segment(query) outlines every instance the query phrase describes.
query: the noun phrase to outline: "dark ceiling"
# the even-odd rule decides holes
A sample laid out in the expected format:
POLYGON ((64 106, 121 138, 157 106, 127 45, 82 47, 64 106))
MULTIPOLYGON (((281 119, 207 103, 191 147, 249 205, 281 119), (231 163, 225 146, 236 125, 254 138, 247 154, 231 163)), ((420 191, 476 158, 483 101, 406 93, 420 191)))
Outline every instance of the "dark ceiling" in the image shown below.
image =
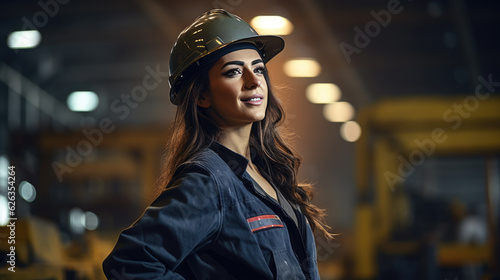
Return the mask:
POLYGON ((129 116, 116 109, 127 102, 121 96, 131 92, 153 68, 161 72, 168 72, 168 58, 170 49, 178 33, 201 13, 214 7, 227 9, 248 21, 259 14, 279 14, 291 20, 295 27, 292 34, 285 36, 286 48, 269 66, 275 85, 286 86, 282 91, 294 131, 299 135, 298 145, 305 157, 304 174, 320 187, 332 184, 339 186, 354 185, 352 145, 342 141, 338 135, 338 125, 326 122, 321 114, 321 106, 308 103, 304 95, 305 87, 311 82, 333 82, 339 85, 343 93, 342 100, 351 102, 356 109, 384 98, 417 95, 445 96, 470 94, 474 91, 478 75, 491 76, 494 81, 500 80, 500 2, 483 0, 380 1, 260 0, 204 0, 189 1, 131 0, 89 1, 73 0, 2 0, 0 12, 0 40, 5 43, 9 32, 36 27, 43 36, 38 48, 15 51, 7 48, 6 43, 0 44, 0 90, 3 109, 7 108, 7 94, 22 94, 26 109, 3 111, 2 116, 10 116, 8 130, 60 130, 68 128, 78 129, 83 123, 94 124, 103 118, 112 118, 118 126, 129 127, 166 125, 171 120, 175 108, 169 104, 167 79, 162 77, 158 87, 148 92, 146 98, 134 106, 129 105, 129 116), (290 79, 282 74, 281 67, 286 60, 295 57, 315 57, 324 69, 319 77, 290 79), (76 90, 93 90, 99 95, 101 102, 97 110, 90 113, 72 113, 65 108, 67 95, 76 90), (29 121, 29 111, 33 103, 39 119, 36 125, 23 124, 29 121), (26 78, 21 89, 14 85, 19 73, 26 78), (6 73, 13 70, 16 74, 14 78, 6 73), (348 57, 343 53, 343 49, 352 52, 348 57), (372 35, 358 35, 359 30, 372 35), (311 145, 320 149, 310 149, 311 145), (18 117, 20 121, 11 121, 18 117))
MULTIPOLYGON (((0 15, 0 36, 5 43, 9 32, 36 27, 42 33, 42 42, 36 49, 13 51, 2 44, 0 60, 16 70, 62 103, 71 91, 88 89, 97 91, 103 102, 92 116, 98 118, 108 113, 112 102, 141 82, 147 66, 167 71, 169 50, 177 34, 197 16, 206 10, 216 7, 226 8, 247 20, 259 14, 278 14, 289 18, 295 25, 294 33, 285 37, 287 46, 280 62, 292 57, 303 56, 314 56, 323 66, 322 76, 304 82, 320 81, 337 83, 342 87, 345 99, 357 107, 385 97, 408 95, 442 95, 465 94, 473 90, 478 75, 498 77, 500 58, 500 41, 498 37, 500 29, 500 3, 496 1, 468 1, 462 0, 440 1, 308 1, 304 0, 286 1, 215 0, 199 1, 95 1, 61 0, 35 1, 3 0, 0 15), (377 16, 382 24, 375 24, 377 16), (360 30, 366 35, 358 35, 360 30)), ((137 123, 157 121, 159 116, 151 112, 163 114, 166 108, 171 110, 165 97, 158 89, 145 100, 145 113, 137 123)), ((278 76, 279 83, 295 86, 293 80, 278 76)), ((169 90, 166 80, 160 89, 169 90)), ((279 62, 271 64, 279 69, 279 62)))

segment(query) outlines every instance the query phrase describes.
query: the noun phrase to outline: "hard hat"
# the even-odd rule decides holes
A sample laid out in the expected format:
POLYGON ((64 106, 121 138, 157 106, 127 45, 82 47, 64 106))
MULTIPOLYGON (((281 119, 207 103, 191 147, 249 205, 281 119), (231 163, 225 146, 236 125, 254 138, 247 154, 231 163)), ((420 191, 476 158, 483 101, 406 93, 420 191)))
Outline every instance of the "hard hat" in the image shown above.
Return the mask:
POLYGON ((259 51, 264 63, 266 63, 284 49, 284 40, 278 36, 261 36, 247 23, 237 16, 222 9, 214 9, 205 13, 199 17, 189 26, 180 33, 171 51, 169 66, 170 101, 175 105, 180 105, 183 96, 178 96, 179 88, 188 68, 204 57, 227 46, 242 43, 252 43, 259 51))

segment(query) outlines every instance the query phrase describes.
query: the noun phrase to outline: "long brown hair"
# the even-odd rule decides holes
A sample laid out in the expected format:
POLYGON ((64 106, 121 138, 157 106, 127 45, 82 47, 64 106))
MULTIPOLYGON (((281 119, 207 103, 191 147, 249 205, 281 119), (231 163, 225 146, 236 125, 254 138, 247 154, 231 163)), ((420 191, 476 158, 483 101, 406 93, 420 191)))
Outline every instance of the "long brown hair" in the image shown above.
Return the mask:
MULTIPOLYGON (((330 227, 324 221, 325 211, 312 204, 313 188, 311 184, 298 184, 297 175, 301 160, 284 138, 287 134, 282 131, 281 125, 284 121, 285 114, 282 106, 272 89, 267 71, 264 74, 268 87, 268 102, 264 119, 253 124, 250 137, 250 149, 256 158, 253 162, 258 168, 260 173, 271 181, 289 201, 298 205, 307 218, 313 230, 320 231, 326 238, 333 238, 333 234, 329 232, 330 227)), ((201 65, 194 71, 190 71, 191 77, 181 87, 179 94, 184 96, 182 103, 178 106, 176 115, 173 123, 171 137, 166 149, 164 163, 158 183, 159 189, 164 189, 172 178, 177 168, 201 149, 209 147, 220 135, 221 131, 208 116, 203 108, 197 107, 197 100, 203 92, 208 92, 209 88, 208 71, 211 65, 201 65)))

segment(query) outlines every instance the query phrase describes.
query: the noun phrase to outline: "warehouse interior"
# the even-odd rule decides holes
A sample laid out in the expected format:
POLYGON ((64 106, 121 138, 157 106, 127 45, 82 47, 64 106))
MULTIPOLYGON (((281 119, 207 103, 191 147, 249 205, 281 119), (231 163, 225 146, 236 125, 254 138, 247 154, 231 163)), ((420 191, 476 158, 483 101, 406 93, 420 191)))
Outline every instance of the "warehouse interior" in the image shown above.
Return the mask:
MULTIPOLYGON (((285 125, 295 135, 292 141, 302 158, 299 180, 315 184, 316 192, 314 203, 326 210, 328 223, 338 235, 333 241, 317 235, 316 244, 321 279, 384 279, 453 280, 500 279, 500 51, 500 3, 486 0, 386 0, 382 1, 312 0, 196 0, 182 1, 160 0, 88 1, 66 0, 4 0, 0 6, 0 279, 105 279, 101 267, 102 261, 112 249, 121 230, 131 225, 159 193, 155 186, 176 108, 169 100, 168 70, 170 50, 180 32, 203 12, 221 7, 249 22, 261 33, 281 35, 285 41, 285 49, 267 65, 273 85, 284 104, 287 115, 285 125), (259 26, 258 16, 272 16, 272 20, 259 26), (12 257, 15 261, 15 273, 9 270, 12 257), (79 107, 93 101, 88 108, 79 107)), ((115 279, 124 279, 118 270, 115 279)))

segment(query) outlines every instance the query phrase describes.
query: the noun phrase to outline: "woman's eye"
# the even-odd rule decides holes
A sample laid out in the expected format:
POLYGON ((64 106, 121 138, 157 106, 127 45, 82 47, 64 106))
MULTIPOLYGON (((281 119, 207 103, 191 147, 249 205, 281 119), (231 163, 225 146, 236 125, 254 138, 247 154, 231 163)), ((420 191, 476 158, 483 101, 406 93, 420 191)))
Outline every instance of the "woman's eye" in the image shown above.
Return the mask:
POLYGON ((235 69, 231 69, 225 72, 224 71, 224 76, 229 77, 233 77, 239 74, 241 74, 241 70, 237 68, 233 68, 235 69))
POLYGON ((260 74, 264 74, 266 72, 266 68, 262 66, 255 68, 254 72, 260 74))

